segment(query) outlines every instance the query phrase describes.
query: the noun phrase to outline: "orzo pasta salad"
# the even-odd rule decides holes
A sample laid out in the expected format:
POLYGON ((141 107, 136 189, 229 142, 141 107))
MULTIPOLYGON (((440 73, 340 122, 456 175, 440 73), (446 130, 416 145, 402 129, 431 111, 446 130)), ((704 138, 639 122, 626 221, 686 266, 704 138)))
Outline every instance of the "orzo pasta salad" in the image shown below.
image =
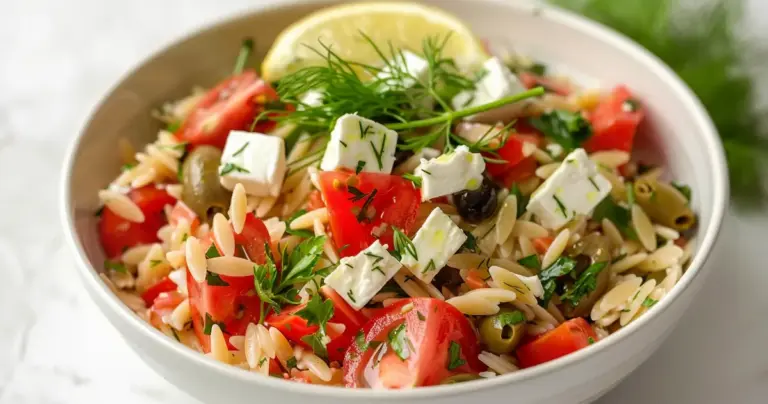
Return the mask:
POLYGON ((426 35, 418 48, 387 46, 361 32, 357 42, 380 57, 376 63, 353 62, 320 40, 314 48, 323 63, 297 67, 268 83, 248 66, 251 41, 245 41, 233 73, 214 88, 194 90, 191 96, 163 106, 156 116, 166 124, 155 141, 135 151, 127 141, 118 145, 125 161, 122 172, 100 195, 99 229, 106 260, 103 279, 127 305, 164 334, 212 358, 252 372, 312 384, 395 389, 461 382, 508 373, 556 359, 599 341, 644 314, 674 287, 691 255, 689 241, 697 218, 690 207, 691 190, 687 186, 665 180, 663 168, 633 160, 633 140, 644 117, 643 103, 625 86, 604 90, 582 88, 565 77, 548 74, 547 67, 516 54, 492 56, 475 64, 460 63, 444 51, 455 37, 426 35))

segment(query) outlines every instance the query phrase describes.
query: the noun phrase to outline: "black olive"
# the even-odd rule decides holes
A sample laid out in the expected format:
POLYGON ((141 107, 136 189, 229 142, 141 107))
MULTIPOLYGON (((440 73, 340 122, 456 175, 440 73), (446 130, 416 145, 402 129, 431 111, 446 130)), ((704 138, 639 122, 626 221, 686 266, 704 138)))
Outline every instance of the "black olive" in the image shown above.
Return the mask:
POLYGON ((432 282, 439 290, 444 286, 450 289, 455 288, 459 286, 464 283, 464 282, 459 273, 459 270, 451 267, 447 267, 440 271, 434 278, 432 282))
POLYGON ((411 150, 397 150, 395 154, 395 158, 394 167, 395 167, 401 164, 414 155, 414 152, 411 150))
POLYGON ((466 190, 453 194, 453 202, 462 218, 469 222, 476 223, 491 217, 496 211, 498 203, 497 197, 498 187, 492 180, 485 178, 479 188, 474 190, 466 190))

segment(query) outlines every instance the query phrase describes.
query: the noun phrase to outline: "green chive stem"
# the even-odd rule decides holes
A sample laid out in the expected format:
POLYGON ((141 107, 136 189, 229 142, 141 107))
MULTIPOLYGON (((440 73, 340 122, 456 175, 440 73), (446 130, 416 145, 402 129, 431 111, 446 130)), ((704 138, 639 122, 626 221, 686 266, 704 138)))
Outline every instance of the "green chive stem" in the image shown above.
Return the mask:
POLYGON ((237 57, 233 73, 235 75, 242 73, 246 65, 248 59, 253 49, 254 43, 252 37, 243 39, 241 47, 237 57))

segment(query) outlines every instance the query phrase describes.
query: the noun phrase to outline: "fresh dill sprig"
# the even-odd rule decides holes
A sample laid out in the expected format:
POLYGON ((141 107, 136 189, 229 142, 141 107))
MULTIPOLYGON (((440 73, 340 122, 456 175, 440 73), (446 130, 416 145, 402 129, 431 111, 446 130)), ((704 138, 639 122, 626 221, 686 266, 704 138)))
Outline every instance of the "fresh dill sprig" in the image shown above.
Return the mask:
POLYGON ((729 169, 733 200, 743 207, 759 207, 768 202, 764 173, 764 162, 768 155, 768 124, 765 111, 757 107, 758 78, 750 70, 752 66, 759 68, 765 65, 766 53, 760 45, 750 41, 739 31, 744 25, 744 0, 717 0, 685 3, 680 0, 549 0, 553 3, 580 13, 621 32, 637 42, 659 57, 677 73, 697 95, 714 121, 724 145, 729 169))

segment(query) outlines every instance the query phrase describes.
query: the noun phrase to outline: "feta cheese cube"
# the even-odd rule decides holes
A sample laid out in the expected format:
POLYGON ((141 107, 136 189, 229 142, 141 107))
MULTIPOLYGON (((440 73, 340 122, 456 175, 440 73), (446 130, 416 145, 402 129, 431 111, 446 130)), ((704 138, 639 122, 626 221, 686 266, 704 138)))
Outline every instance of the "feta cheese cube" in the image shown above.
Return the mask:
POLYGON ((376 76, 377 79, 385 81, 388 88, 389 85, 408 88, 415 85, 417 80, 424 80, 429 71, 429 66, 426 60, 410 51, 403 50, 401 54, 397 56, 389 63, 395 66, 396 73, 389 65, 383 68, 376 76), (401 72, 405 72, 408 76, 403 75, 401 72))
POLYGON ((286 170, 285 149, 284 140, 280 137, 242 131, 231 131, 222 154, 219 170, 221 185, 232 191, 237 183, 241 183, 244 187, 247 194, 255 196, 279 196, 286 170))
MULTIPOLYGON (((475 91, 464 91, 458 94, 453 98, 452 103, 454 109, 461 109, 483 105, 500 99, 518 94, 526 91, 525 86, 520 81, 499 58, 494 57, 489 59, 483 64, 484 74, 481 79, 477 82, 475 91)), ((525 103, 517 103, 502 107, 499 110, 489 111, 469 117, 469 120, 498 121, 497 116, 501 114, 502 110, 506 111, 509 108, 519 109, 525 103)))
POLYGON ((583 149, 577 149, 569 154, 557 170, 534 192, 526 209, 534 214, 543 226, 550 229, 557 229, 564 225, 578 214, 590 215, 593 210, 610 192, 612 187, 610 182, 599 173, 595 163, 591 161, 583 149))
POLYGON ((429 160, 422 159, 420 164, 416 169, 414 173, 422 178, 421 192, 423 202, 440 196, 449 195, 464 190, 473 190, 479 188, 482 183, 485 164, 483 157, 478 153, 471 153, 466 145, 457 147, 454 151, 429 160))
POLYGON ((351 306, 358 310, 364 307, 399 270, 403 265, 387 251, 387 245, 382 245, 378 240, 355 256, 342 258, 337 268, 326 277, 325 284, 329 286, 342 296, 351 306))
POLYGON ((363 164, 362 171, 369 172, 391 173, 395 159, 395 151, 398 137, 397 133, 376 122, 359 116, 355 114, 346 114, 338 118, 331 134, 331 138, 327 146, 321 165, 321 170, 330 171, 339 168, 346 168, 355 170, 359 164, 363 164))
POLYGON ((405 253, 400 261, 412 272, 414 276, 426 283, 430 283, 437 274, 447 263, 449 258, 459 250, 468 237, 440 208, 435 208, 428 217, 413 239, 413 244, 417 254, 417 258, 405 253))

